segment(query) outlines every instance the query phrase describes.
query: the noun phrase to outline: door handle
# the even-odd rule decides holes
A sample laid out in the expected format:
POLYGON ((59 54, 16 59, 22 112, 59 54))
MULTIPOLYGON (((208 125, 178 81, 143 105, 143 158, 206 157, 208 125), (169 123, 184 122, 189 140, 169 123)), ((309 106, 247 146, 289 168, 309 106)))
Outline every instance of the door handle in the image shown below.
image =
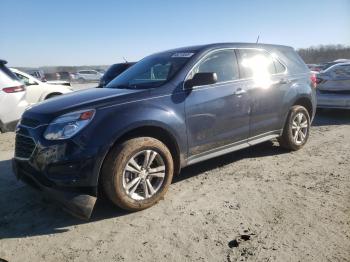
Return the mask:
POLYGON ((238 88, 234 93, 234 95, 238 96, 241 95, 245 94, 246 92, 244 89, 240 88, 238 88))

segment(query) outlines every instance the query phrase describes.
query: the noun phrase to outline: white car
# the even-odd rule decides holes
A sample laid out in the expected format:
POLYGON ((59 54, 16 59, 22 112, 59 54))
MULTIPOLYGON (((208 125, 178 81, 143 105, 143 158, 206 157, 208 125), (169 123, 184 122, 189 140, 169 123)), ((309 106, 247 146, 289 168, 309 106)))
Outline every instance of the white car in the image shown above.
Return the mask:
POLYGON ((81 83, 88 82, 99 82, 103 74, 95 70, 79 70, 81 71, 77 71, 77 72, 74 77, 76 78, 74 79, 81 83))
POLYGON ((21 117, 26 108, 29 106, 26 100, 26 89, 22 82, 5 66, 6 61, 0 59, 0 132, 14 131, 17 123, 21 117))
POLYGON ((29 104, 35 104, 42 101, 52 97, 72 92, 71 86, 55 84, 51 84, 44 82, 42 82, 36 78, 28 74, 13 68, 11 70, 26 86, 27 93, 26 98, 29 104))

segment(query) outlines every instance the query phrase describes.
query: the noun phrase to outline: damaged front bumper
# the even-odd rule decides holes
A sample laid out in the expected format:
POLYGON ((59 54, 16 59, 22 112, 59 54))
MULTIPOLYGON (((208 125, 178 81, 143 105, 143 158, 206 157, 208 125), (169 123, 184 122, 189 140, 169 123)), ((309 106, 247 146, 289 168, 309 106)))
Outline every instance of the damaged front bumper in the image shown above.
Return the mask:
POLYGON ((77 217, 81 219, 86 219, 86 220, 90 218, 97 199, 97 197, 89 194, 78 192, 73 191, 68 188, 65 189, 61 188, 56 188, 51 185, 45 181, 42 180, 42 178, 36 177, 25 169, 23 165, 27 165, 24 161, 13 159, 12 162, 13 170, 17 178, 32 187, 38 190, 51 199, 55 201, 64 209, 68 212, 77 217))

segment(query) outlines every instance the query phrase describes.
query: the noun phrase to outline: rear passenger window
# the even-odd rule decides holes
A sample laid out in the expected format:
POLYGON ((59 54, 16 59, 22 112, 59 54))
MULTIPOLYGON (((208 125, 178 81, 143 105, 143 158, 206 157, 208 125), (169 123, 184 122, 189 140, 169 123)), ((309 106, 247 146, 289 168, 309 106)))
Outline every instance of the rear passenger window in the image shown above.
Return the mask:
POLYGON ((274 60, 272 56, 268 53, 266 51, 253 49, 238 49, 239 57, 239 65, 241 74, 243 78, 252 78, 257 76, 266 75, 276 74, 276 70, 274 60))
POLYGON ((215 52, 209 55, 192 70, 190 78, 191 78, 197 73, 217 73, 218 82, 222 82, 231 81, 239 78, 238 67, 235 51, 231 49, 223 50, 215 52))

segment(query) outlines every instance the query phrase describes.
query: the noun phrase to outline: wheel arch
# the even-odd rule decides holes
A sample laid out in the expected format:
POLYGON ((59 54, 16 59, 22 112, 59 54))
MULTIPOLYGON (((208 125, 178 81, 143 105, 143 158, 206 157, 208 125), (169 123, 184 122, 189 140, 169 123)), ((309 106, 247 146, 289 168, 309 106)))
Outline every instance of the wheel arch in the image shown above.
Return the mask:
POLYGON ((302 106, 306 108, 309 114, 310 118, 311 119, 314 113, 314 111, 311 99, 307 97, 306 97, 302 96, 304 97, 300 97, 292 104, 291 108, 293 106, 299 105, 302 106))
POLYGON ((166 128, 158 125, 151 125, 143 125, 134 127, 128 129, 115 139, 110 145, 106 151, 100 165, 98 179, 98 186, 101 187, 101 182, 100 177, 103 166, 109 154, 113 149, 117 145, 126 140, 137 137, 146 136, 154 138, 159 140, 165 144, 169 149, 174 161, 174 175, 178 175, 180 173, 182 162, 181 151, 177 140, 174 134, 166 128))

